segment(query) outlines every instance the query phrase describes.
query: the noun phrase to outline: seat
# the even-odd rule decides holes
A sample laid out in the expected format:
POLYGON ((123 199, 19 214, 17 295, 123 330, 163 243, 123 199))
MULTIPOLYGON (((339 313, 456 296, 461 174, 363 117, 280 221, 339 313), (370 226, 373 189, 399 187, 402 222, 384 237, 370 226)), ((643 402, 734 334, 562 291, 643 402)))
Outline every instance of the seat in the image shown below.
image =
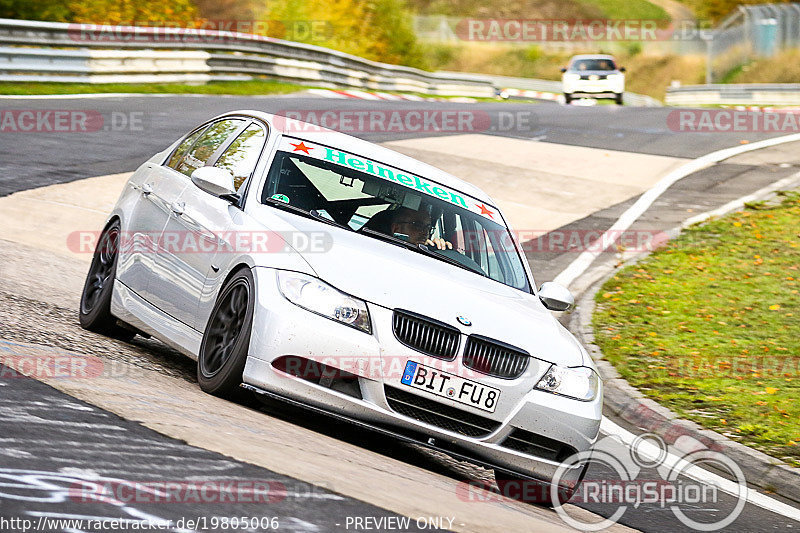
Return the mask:
POLYGON ((391 226, 395 210, 388 208, 375 214, 366 222, 362 228, 368 229, 389 235, 392 235, 391 226))

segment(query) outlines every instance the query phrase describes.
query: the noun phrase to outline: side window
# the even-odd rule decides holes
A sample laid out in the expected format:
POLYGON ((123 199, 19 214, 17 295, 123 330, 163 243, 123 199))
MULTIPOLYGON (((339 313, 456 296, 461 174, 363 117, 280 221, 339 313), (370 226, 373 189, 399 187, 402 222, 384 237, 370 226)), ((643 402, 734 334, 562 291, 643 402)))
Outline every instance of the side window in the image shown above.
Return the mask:
POLYGON ((213 125, 206 130, 174 169, 186 175, 190 176, 194 170, 205 165, 208 160, 223 143, 233 133, 241 126, 244 121, 240 119, 231 119, 227 120, 223 120, 213 125))
POLYGON ((498 259, 498 255, 495 241, 498 236, 498 231, 485 227, 476 217, 467 223, 472 229, 466 231, 464 235, 466 254, 479 264, 482 269, 491 277, 496 279, 501 269, 498 259))
POLYGON ((255 123, 247 127, 231 144, 219 158, 215 166, 229 170, 234 175, 234 183, 237 191, 248 177, 253 173, 264 144, 266 137, 264 129, 255 123))
POLYGON ((175 151, 167 163, 167 166, 177 170, 177 166, 198 137, 205 131, 205 128, 200 128, 184 140, 175 151))
POLYGON ((513 241, 507 231, 483 226, 479 220, 475 224, 482 246, 481 257, 479 262, 486 273, 494 279, 501 278, 507 280, 508 284, 517 287, 524 286, 526 278, 524 268, 521 261, 509 261, 509 255, 518 254, 513 241))
POLYGON ((461 217, 459 225, 463 228, 462 232, 463 242, 463 251, 459 245, 456 249, 471 258, 483 268, 488 264, 486 251, 487 247, 484 230, 474 219, 466 219, 461 217))

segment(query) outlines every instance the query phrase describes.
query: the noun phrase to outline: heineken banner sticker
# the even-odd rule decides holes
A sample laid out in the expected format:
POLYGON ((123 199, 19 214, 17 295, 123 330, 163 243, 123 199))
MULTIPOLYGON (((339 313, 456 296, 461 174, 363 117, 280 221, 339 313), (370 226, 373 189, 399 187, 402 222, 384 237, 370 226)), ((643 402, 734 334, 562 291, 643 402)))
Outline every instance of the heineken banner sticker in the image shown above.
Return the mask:
POLYGON ((409 174, 384 164, 380 163, 333 148, 322 146, 306 141, 284 137, 279 149, 292 153, 299 153, 369 174, 382 179, 393 182, 466 209, 492 221, 502 223, 494 207, 478 201, 472 197, 417 176, 409 174))

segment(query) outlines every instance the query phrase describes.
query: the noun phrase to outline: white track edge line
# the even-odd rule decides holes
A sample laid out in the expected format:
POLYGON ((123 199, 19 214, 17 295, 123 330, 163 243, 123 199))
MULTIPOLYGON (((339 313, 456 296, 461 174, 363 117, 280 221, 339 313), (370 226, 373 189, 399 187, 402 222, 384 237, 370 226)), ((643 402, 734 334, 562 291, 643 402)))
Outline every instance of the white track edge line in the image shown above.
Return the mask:
MULTIPOLYGON (((615 223, 602 235, 603 242, 607 242, 611 245, 618 240, 622 232, 626 230, 672 185, 681 179, 721 161, 743 153, 795 141, 800 141, 800 134, 792 134, 751 143, 746 145, 732 147, 712 152, 689 162, 670 172, 645 193, 617 219, 615 223)), ((594 251, 584 251, 553 280, 567 287, 588 269, 599 253, 594 251)))
MULTIPOLYGON (((770 497, 753 489, 745 488, 747 502, 767 510, 794 520, 800 522, 800 510, 770 497)), ((741 487, 736 483, 723 477, 693 465, 681 469, 682 474, 704 484, 713 484, 722 491, 738 497, 741 487)), ((601 424, 601 431, 607 434, 620 437, 623 443, 629 448, 638 437, 607 418, 603 417, 601 424)), ((636 452, 654 461, 664 454, 662 449, 647 440, 640 440, 637 444, 636 452)), ((667 452, 663 462, 665 466, 671 467, 681 464, 682 458, 667 452)))
MULTIPOLYGON (((800 140, 800 134, 793 134, 746 145, 716 151, 688 163, 671 172, 650 189, 644 193, 636 203, 623 213, 608 232, 626 230, 669 186, 692 173, 718 162, 746 152, 790 142, 800 140)), ((730 202, 718 208, 688 219, 682 224, 683 228, 742 207, 746 202, 755 200, 764 194, 794 183, 800 176, 799 172, 730 202)), ((794 520, 800 522, 800 510, 752 489, 746 489, 745 494, 748 502, 759 507, 794 520)), ((739 486, 734 482, 695 466, 683 470, 686 476, 706 484, 712 482, 723 491, 737 497, 739 493, 739 486)), ((584 252, 554 279, 565 285, 571 283, 587 269, 596 256, 593 252, 584 252), (564 278, 569 278, 569 282, 565 283, 564 278), (592 259, 587 262, 586 256, 592 259)), ((601 422, 601 431, 607 434, 618 436, 629 447, 637 437, 604 416, 601 422)), ((659 457, 660 452, 654 444, 643 441, 637 445, 637 452, 647 455, 653 460, 659 457)), ((677 465, 681 459, 673 454, 667 453, 665 465, 677 465)))

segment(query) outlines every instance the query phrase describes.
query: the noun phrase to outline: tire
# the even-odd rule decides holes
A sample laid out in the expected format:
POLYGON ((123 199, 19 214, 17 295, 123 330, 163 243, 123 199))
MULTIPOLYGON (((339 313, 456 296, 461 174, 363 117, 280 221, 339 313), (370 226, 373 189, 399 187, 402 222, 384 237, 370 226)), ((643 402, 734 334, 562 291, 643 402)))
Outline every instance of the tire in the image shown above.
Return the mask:
POLYGON ((120 222, 116 219, 106 227, 99 238, 85 282, 81 297, 79 312, 79 323, 85 329, 124 340, 131 340, 136 333, 131 329, 121 327, 118 320, 111 314, 110 306, 117 266, 120 229, 120 222))
POLYGON ((619 94, 615 94, 615 101, 617 105, 623 105, 623 93, 617 93, 619 94))
POLYGON ((572 100, 573 99, 571 94, 569 93, 564 93, 565 102, 566 104, 570 104, 572 100))
POLYGON ((502 495, 526 503, 530 503, 552 507, 557 504, 563 504, 569 501, 578 489, 590 464, 587 462, 582 469, 577 481, 572 487, 560 487, 558 493, 558 503, 551 498, 551 483, 518 477, 495 471, 495 480, 502 495))
POLYGON ((197 379, 202 390, 212 395, 229 398, 236 396, 242 381, 242 376, 247 357, 250 340, 255 302, 255 285, 253 276, 249 268, 241 268, 225 284, 221 290, 213 309, 204 333, 197 363, 197 379))

